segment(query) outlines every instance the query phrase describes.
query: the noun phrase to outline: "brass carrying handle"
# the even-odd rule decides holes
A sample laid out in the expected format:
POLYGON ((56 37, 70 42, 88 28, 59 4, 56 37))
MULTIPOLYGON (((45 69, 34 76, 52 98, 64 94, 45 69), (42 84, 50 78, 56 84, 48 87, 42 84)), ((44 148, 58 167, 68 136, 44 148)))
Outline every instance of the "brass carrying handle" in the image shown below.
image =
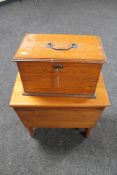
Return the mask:
POLYGON ((62 51, 69 50, 73 48, 77 48, 78 47, 76 43, 74 43, 70 44, 67 48, 61 48, 57 47, 52 43, 47 43, 47 47, 53 49, 54 50, 58 50, 62 51))

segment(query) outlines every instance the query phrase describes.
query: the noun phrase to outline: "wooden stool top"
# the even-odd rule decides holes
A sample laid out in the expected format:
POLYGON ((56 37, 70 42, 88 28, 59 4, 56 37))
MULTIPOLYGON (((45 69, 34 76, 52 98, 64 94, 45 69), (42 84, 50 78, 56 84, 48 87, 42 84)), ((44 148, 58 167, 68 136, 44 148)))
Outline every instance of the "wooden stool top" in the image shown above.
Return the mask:
POLYGON ((102 75, 100 75, 97 86, 96 93, 96 98, 89 98, 71 97, 61 97, 43 96, 26 96, 22 95, 23 91, 23 89, 19 73, 18 72, 14 86, 13 93, 12 91, 12 96, 10 102, 10 106, 13 107, 105 107, 110 105, 110 104, 107 92, 104 84, 102 75))

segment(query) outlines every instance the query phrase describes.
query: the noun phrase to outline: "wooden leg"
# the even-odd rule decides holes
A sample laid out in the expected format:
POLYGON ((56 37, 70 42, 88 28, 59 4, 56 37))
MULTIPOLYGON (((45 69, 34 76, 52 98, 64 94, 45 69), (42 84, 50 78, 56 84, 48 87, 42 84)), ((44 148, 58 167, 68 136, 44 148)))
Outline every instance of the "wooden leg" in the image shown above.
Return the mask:
POLYGON ((31 127, 27 127, 27 128, 29 132, 31 137, 35 136, 34 135, 34 129, 31 127))
POLYGON ((84 136, 87 137, 88 137, 91 131, 91 128, 85 128, 84 136))

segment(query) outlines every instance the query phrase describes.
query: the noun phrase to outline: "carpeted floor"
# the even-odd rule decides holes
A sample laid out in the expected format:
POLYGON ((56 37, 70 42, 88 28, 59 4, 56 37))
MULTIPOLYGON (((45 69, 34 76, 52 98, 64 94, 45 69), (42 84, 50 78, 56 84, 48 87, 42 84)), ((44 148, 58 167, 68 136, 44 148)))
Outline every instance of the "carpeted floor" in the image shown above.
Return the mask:
POLYGON ((36 6, 36 1, 28 0, 24 0, 21 2, 14 2, 0 7, 0 175, 117 175, 117 1, 115 0, 67 0, 39 0, 39 4, 36 6), (101 119, 88 139, 84 139, 79 133, 71 129, 37 129, 35 132, 35 138, 33 139, 29 136, 28 132, 18 118, 13 110, 8 106, 17 70, 16 64, 11 62, 11 59, 15 52, 25 33, 72 33, 97 35, 101 36, 108 60, 108 64, 104 64, 103 73, 104 77, 112 105, 111 107, 105 110, 101 119))

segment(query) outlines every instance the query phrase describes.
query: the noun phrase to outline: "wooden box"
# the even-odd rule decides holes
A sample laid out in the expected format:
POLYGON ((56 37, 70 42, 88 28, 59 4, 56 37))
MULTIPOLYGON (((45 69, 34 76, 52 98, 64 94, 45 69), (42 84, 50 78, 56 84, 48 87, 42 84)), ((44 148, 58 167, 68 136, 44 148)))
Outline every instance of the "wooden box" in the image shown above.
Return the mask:
POLYGON ((17 63, 21 78, 23 84, 24 94, 35 95, 64 95, 64 96, 68 95, 88 97, 94 97, 98 80, 102 65, 105 61, 105 56, 99 36, 75 35, 53 34, 27 34, 24 38, 22 42, 13 59, 13 61, 16 61, 17 63))
POLYGON ((33 134, 33 128, 85 128, 86 130, 86 136, 87 136, 91 128, 95 127, 96 124, 101 115, 101 114, 105 107, 109 106, 110 104, 106 90, 104 84, 102 76, 100 75, 96 90, 96 98, 86 98, 64 97, 59 97, 37 96, 26 96, 22 95, 23 88, 19 74, 18 73, 10 102, 10 106, 14 109, 21 120, 23 122, 24 126, 28 128, 31 134, 33 134))

